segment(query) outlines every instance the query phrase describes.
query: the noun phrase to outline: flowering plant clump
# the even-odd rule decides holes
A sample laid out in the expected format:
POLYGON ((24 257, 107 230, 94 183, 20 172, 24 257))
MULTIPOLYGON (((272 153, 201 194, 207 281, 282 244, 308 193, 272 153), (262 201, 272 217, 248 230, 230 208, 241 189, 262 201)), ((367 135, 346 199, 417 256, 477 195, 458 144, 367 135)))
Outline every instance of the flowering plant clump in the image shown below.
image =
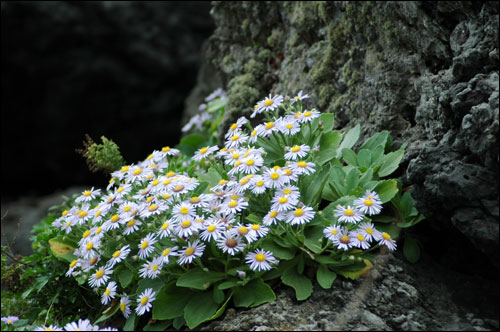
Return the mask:
MULTIPOLYGON (((57 257, 69 261, 67 276, 93 288, 107 308, 94 325, 119 313, 127 319, 124 329, 135 329, 140 315, 151 314, 157 328, 188 326, 192 328, 221 315, 230 301, 237 307, 253 307, 276 299, 274 292, 266 281, 280 278, 283 284, 293 287, 298 301, 310 297, 313 288, 310 278, 314 276, 321 287, 329 289, 338 274, 357 280, 371 265, 372 251, 382 246, 396 251, 399 230, 421 221, 408 192, 401 194, 401 184, 398 180, 382 179, 396 170, 403 156, 404 148, 391 152, 392 139, 387 131, 375 134, 360 146, 357 153, 352 150, 360 135, 359 125, 343 134, 334 129, 334 116, 303 108, 303 100, 309 96, 300 92, 294 99, 272 94, 255 105, 251 118, 260 116, 264 121, 254 126, 243 116, 229 126, 222 145, 184 139, 182 151, 167 146, 152 152, 144 161, 122 167, 111 173, 112 178, 105 191, 92 188, 83 192, 52 224, 60 230, 60 235, 51 240, 57 257), (391 207, 388 214, 382 214, 389 202, 391 207)), ((418 248, 413 240, 405 249, 413 258, 418 248)))

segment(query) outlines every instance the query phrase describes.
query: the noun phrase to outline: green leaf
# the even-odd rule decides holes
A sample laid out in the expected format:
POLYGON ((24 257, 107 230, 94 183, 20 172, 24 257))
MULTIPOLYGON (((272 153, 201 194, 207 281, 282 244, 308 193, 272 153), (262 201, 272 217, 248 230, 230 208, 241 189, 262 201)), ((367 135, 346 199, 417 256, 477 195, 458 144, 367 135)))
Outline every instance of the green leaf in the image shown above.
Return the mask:
POLYGON ((189 300, 195 293, 195 292, 185 288, 181 288, 176 286, 174 281, 167 284, 158 294, 157 298, 153 306, 153 311, 152 315, 153 319, 158 320, 172 319, 184 315, 184 308, 189 300))
POLYGON ((264 282, 261 278, 258 278, 253 280, 244 286, 233 288, 233 301, 236 307, 254 307, 275 300, 276 296, 270 286, 264 282))
POLYGON ((61 235, 48 240, 50 248, 53 255, 59 259, 64 261, 71 262, 77 258, 73 253, 78 246, 77 243, 71 240, 66 236, 61 236, 61 235))
POLYGON ((122 265, 123 267, 119 270, 118 277, 120 283, 123 289, 125 289, 132 281, 134 276, 134 272, 129 269, 126 265, 122 265))
POLYGON ((293 248, 285 248, 278 245, 269 237, 265 238, 267 239, 264 239, 260 246, 263 249, 272 252, 274 256, 280 259, 284 259, 287 260, 292 259, 295 255, 296 249, 292 247, 293 248))
POLYGON ((356 280, 360 278, 360 274, 356 272, 350 271, 337 271, 337 273, 345 277, 346 278, 353 280, 356 280))
POLYGON ((203 181, 207 182, 209 187, 213 187, 213 186, 217 185, 222 178, 215 168, 211 167, 210 167, 207 172, 205 172, 201 170, 196 171, 195 174, 203 181))
POLYGON ((217 303, 213 300, 213 296, 212 292, 202 292, 193 294, 184 309, 184 318, 188 327, 192 329, 205 321, 209 320, 215 313, 217 311, 218 307, 217 303))
POLYGON ((157 294, 165 285, 165 284, 162 280, 158 279, 143 279, 138 282, 137 292, 135 293, 140 294, 148 288, 152 288, 157 294))
POLYGON ((333 166, 330 175, 329 179, 329 183, 332 187, 332 191, 334 190, 335 192, 339 194, 339 196, 343 196, 347 194, 347 191, 345 187, 345 179, 346 175, 344 172, 343 168, 339 166, 333 166))
POLYGON ((176 147, 178 149, 184 154, 188 157, 192 157, 196 151, 198 149, 202 147, 202 145, 207 145, 208 140, 206 137, 196 134, 192 134, 194 135, 189 135, 183 138, 180 142, 176 147))
POLYGON ((376 229, 382 232, 384 232, 388 233, 391 237, 393 239, 397 239, 399 236, 401 229, 395 225, 391 224, 378 224, 377 226, 376 224, 376 229))
POLYGON ((239 281, 240 280, 230 280, 232 281, 227 281, 222 283, 218 285, 218 288, 221 290, 223 290, 234 287, 234 286, 238 285, 239 281))
POLYGON ((357 166, 357 159, 356 154, 350 149, 346 148, 342 150, 342 156, 344 160, 348 165, 357 166))
POLYGON ((208 103, 206 110, 209 114, 210 113, 220 110, 220 109, 225 107, 227 103, 227 99, 219 98, 217 98, 208 103))
POLYGON ((185 287, 192 288, 200 290, 206 290, 212 283, 225 278, 225 274, 221 272, 205 271, 198 268, 187 271, 181 275, 177 281, 176 285, 180 287, 185 287))
POLYGON ((334 115, 331 113, 322 113, 319 118, 323 123, 323 131, 325 132, 329 132, 333 129, 334 123, 334 115))
POLYGON ((364 185, 368 182, 372 180, 373 176, 373 168, 368 168, 363 174, 359 180, 358 186, 359 185, 360 187, 364 187, 364 185))
POLYGON ((361 149, 358 153, 357 158, 357 163, 358 165, 366 168, 370 167, 371 163, 371 153, 369 150, 365 149, 361 149))
POLYGON ((335 152, 339 145, 342 138, 341 134, 337 131, 329 131, 331 132, 326 132, 322 134, 320 142, 320 150, 316 161, 319 166, 321 166, 335 157, 336 152, 335 152))
MULTIPOLYGON (((366 149, 371 151, 375 150, 378 146, 382 146, 382 153, 387 145, 390 134, 388 131, 383 131, 373 135, 373 136, 368 139, 361 145, 360 150, 362 149, 366 149)), ((392 142, 392 139, 389 141, 392 142)))
POLYGON ((254 214, 249 214, 251 215, 246 216, 246 220, 247 220, 252 223, 261 224, 263 218, 259 217, 258 216, 254 214))
POLYGON ((178 330, 185 325, 186 321, 185 322, 184 316, 179 316, 181 317, 175 317, 177 318, 173 319, 172 326, 173 324, 174 329, 178 330))
POLYGON ((296 269, 291 268, 284 271, 281 277, 281 279, 284 284, 294 288, 296 295, 297 300, 305 300, 311 295, 313 290, 313 286, 310 279, 303 275, 299 274, 296 269))
POLYGON ((139 321, 139 320, 135 312, 132 312, 130 316, 128 318, 123 328, 124 331, 135 331, 137 325, 139 321))
POLYGON ((215 303, 220 304, 223 302, 224 302, 225 296, 223 291, 216 287, 214 287, 213 290, 213 299, 215 303))
POLYGON ((384 152, 384 147, 381 146, 377 146, 373 151, 372 149, 371 158, 371 165, 374 169, 377 165, 381 165, 381 164, 383 160, 384 152))
POLYGON ((417 263, 420 258, 420 248, 418 244, 417 240, 407 234, 405 234, 405 238, 403 250, 404 255, 410 263, 417 263))
POLYGON ((117 302, 114 306, 107 309, 104 312, 102 316, 94 322, 95 325, 99 324, 99 323, 108 319, 114 315, 118 310, 120 306, 117 302))
POLYGON ((150 323, 143 328, 143 331, 164 331, 172 324, 172 320, 161 320, 163 321, 158 321, 154 323, 150 323))
POLYGON ((383 157, 383 160, 381 165, 378 171, 378 176, 383 177, 389 175, 395 171, 398 167, 402 159, 404 154, 404 150, 397 150, 399 151, 391 152, 383 157))
POLYGON ((335 272, 330 271, 325 265, 321 264, 318 268, 316 276, 319 284, 322 288, 326 289, 330 289, 332 284, 336 277, 337 276, 335 272))
POLYGON ((360 135, 360 126, 358 123, 355 127, 350 129, 346 134, 342 142, 336 151, 336 158, 340 157, 343 150, 344 149, 349 149, 353 147, 358 140, 360 135))
POLYGON ((319 253, 321 250, 321 241, 323 238, 323 233, 324 227, 322 226, 314 226, 312 227, 308 227, 305 231, 304 233, 306 238, 304 244, 310 250, 315 253, 319 253))
POLYGON ((347 185, 346 185, 348 193, 351 193, 357 187, 359 180, 358 169, 356 168, 354 168, 348 173, 347 178, 347 185))
POLYGON ((320 200, 321 196, 324 186, 327 182, 330 174, 330 165, 325 165, 318 173, 318 171, 304 178, 300 185, 301 189, 302 197, 304 203, 308 206, 314 206, 320 200))
POLYGON ((205 192, 209 185, 209 183, 207 182, 201 182, 192 193, 192 196, 199 196, 205 192))
POLYGON ((395 180, 383 180, 385 181, 380 181, 374 189, 374 190, 379 196, 382 203, 385 203, 391 200, 397 193, 399 189, 398 190, 397 181, 395 180))
POLYGON ((414 202, 409 191, 405 191, 407 192, 404 192, 400 200, 400 204, 401 208, 400 211, 403 217, 403 219, 410 215, 411 212, 414 205, 414 202))
POLYGON ((227 305, 229 301, 232 297, 232 293, 230 293, 230 294, 224 303, 216 312, 213 316, 209 318, 209 320, 213 320, 219 318, 223 313, 224 312, 227 305))

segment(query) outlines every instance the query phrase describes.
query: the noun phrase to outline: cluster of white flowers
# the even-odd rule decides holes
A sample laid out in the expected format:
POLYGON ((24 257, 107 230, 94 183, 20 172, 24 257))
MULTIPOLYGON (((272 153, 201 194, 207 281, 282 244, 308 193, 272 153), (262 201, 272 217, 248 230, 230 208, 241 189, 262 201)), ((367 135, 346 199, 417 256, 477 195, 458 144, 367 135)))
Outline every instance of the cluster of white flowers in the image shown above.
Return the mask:
MULTIPOLYGON (((164 267, 170 264, 186 265, 203 256, 207 244, 211 242, 224 253, 234 256, 246 251, 245 260, 254 271, 268 270, 278 262, 271 252, 260 249, 248 250, 251 244, 268 235, 273 225, 283 223, 291 226, 307 224, 315 218, 316 211, 302 202, 298 184, 300 176, 314 173, 317 166, 310 155, 311 147, 303 143, 282 148, 285 166, 265 165, 266 152, 259 144, 258 139, 291 142, 304 126, 320 116, 317 110, 302 110, 302 100, 308 97, 300 92, 288 108, 284 107, 284 115, 271 118, 268 112, 276 112, 283 104, 283 96, 270 96, 257 104, 252 115, 264 113, 268 121, 253 128, 244 116, 231 125, 225 137, 224 147, 206 146, 199 149, 192 158, 192 164, 204 165, 205 161, 220 162, 219 167, 228 173, 216 185, 203 192, 195 192, 201 181, 184 173, 178 174, 177 163, 178 150, 168 147, 153 152, 143 161, 135 165, 128 165, 113 173, 105 193, 93 189, 83 192, 71 209, 65 211, 53 224, 68 234, 73 233, 82 234, 75 254, 78 258, 70 264, 67 276, 87 273, 89 286, 101 290, 103 304, 108 304, 116 297, 120 296, 120 310, 126 318, 130 315, 132 302, 128 295, 120 292, 117 283, 111 279, 116 268, 132 254, 143 265, 138 272, 141 278, 158 278, 164 267), (243 217, 251 195, 269 197, 271 207, 260 223, 249 222, 243 217), (107 242, 119 238, 124 245, 107 253, 104 249, 107 242)), ((325 228, 325 235, 339 249, 347 250, 352 247, 367 249, 370 241, 375 240, 395 250, 395 243, 388 234, 379 232, 369 223, 361 223, 357 230, 348 232, 344 224, 362 222, 364 214, 372 215, 381 212, 381 203, 376 192, 367 192, 365 196, 354 202, 355 207, 340 207, 335 211, 339 223, 325 228)), ((135 312, 140 316, 149 311, 157 295, 152 289, 147 289, 136 298, 135 312)))
POLYGON ((34 331, 118 331, 118 329, 111 327, 101 328, 97 325, 93 325, 88 319, 80 319, 77 321, 68 323, 62 328, 58 326, 54 325, 44 326, 38 326, 34 331))

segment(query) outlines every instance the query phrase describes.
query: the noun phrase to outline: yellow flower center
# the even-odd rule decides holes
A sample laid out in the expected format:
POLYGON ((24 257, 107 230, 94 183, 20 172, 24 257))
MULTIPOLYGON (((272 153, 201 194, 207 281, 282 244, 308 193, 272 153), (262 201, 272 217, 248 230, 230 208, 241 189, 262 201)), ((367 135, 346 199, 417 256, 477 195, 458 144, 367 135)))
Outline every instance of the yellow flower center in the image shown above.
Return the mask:
POLYGON ((104 293, 106 295, 104 296, 109 296, 111 291, 110 289, 106 289, 104 293))
POLYGON ((266 259, 265 255, 261 253, 258 253, 255 257, 256 261, 261 262, 265 261, 266 259))
POLYGON ((283 191, 284 194, 287 195, 291 194, 292 190, 288 188, 285 188, 283 191))
POLYGON ((357 238, 359 241, 364 241, 365 239, 365 237, 361 234, 359 234, 358 233, 357 238))
POLYGON ((147 248, 149 244, 149 243, 148 241, 144 241, 141 245, 141 249, 143 249, 143 250, 147 248))
POLYGON ((180 213, 184 215, 185 215, 189 213, 189 209, 187 207, 183 207, 180 209, 180 213))
POLYGON ((69 210, 64 210, 62 213, 62 215, 63 217, 67 215, 69 212, 69 210))
POLYGON ((166 146, 162 148, 162 152, 167 152, 171 150, 172 149, 168 146, 166 146))
POLYGON ((200 154, 204 154, 209 150, 207 149, 209 148, 205 147, 200 150, 200 154))
POLYGON ((239 135, 235 135, 230 138, 232 139, 230 140, 235 141, 239 139, 239 135))
POLYGON ((291 150, 292 152, 296 152, 300 151, 301 147, 300 149, 300 146, 294 145, 296 146, 293 146, 291 150))
POLYGON ((279 178, 279 174, 275 172, 273 172, 272 174, 271 172, 270 178, 273 180, 277 180, 279 178))
POLYGON ((215 231, 216 230, 216 226, 212 225, 211 225, 207 227, 207 231, 211 233, 215 231))
POLYGON ((83 218, 87 216, 88 213, 85 211, 80 211, 79 214, 79 218, 83 218))
POLYGON ((172 177, 176 175, 176 172, 170 171, 169 171, 166 176, 168 177, 172 177))
POLYGON ((128 227, 133 227, 136 223, 136 221, 132 219, 133 220, 130 220, 127 224, 128 227))
POLYGON ((304 161, 300 161, 297 163, 298 167, 304 168, 307 167, 307 163, 304 161))
POLYGON ((268 130, 274 127, 275 126, 274 122, 268 122, 267 124, 266 122, 265 129, 268 130))
POLYGON ((385 240, 390 240, 391 238, 391 237, 388 233, 384 232, 383 231, 382 236, 385 240))
POLYGON ((124 166, 121 168, 121 172, 123 173, 128 171, 129 170, 129 166, 124 166))
POLYGON ((168 248, 164 250, 163 249, 162 256, 166 256, 170 254, 169 253, 172 251, 168 248))
POLYGON ((148 298, 147 296, 143 296, 141 299, 140 304, 141 302, 141 305, 145 306, 148 302, 148 298))
POLYGON ((248 159, 250 160, 247 160, 246 164, 247 166, 251 166, 254 165, 255 161, 252 159, 248 159))
POLYGON ((264 106, 267 107, 271 106, 274 102, 272 99, 266 99, 264 103, 264 106))
POLYGON ((366 233, 367 233, 371 235, 373 235, 374 232, 372 228, 367 228, 365 229, 366 233))
POLYGON ((172 196, 166 193, 165 193, 161 196, 165 199, 168 199, 172 197, 172 196))
POLYGON ((288 176, 292 175, 292 171, 289 169, 284 169, 284 172, 286 176, 288 176))
POLYGON ((243 226, 239 228, 238 231, 239 234, 244 235, 248 234, 249 231, 247 227, 243 226))
POLYGON ((165 185, 165 186, 171 183, 171 180, 169 179, 167 179, 163 181, 163 185, 165 185))
POLYGON ((230 208, 233 208, 237 206, 238 205, 237 201, 231 200, 228 205, 230 208))
POLYGON ((174 192, 178 192, 182 191, 185 187, 182 185, 176 185, 173 190, 174 192))
POLYGON ((257 181, 255 185, 259 187, 263 186, 264 185, 264 181, 262 180, 258 180, 260 181, 257 181))
POLYGON ((82 236, 83 238, 87 238, 91 233, 91 231, 90 230, 86 230, 82 236))
POLYGON ((93 248, 93 244, 94 243, 91 242, 87 243, 86 248, 88 250, 92 250, 93 248))
POLYGON ((304 113, 304 117, 307 117, 311 116, 312 112, 311 111, 307 111, 305 112, 304 113))
POLYGON ((146 202, 149 203, 155 198, 152 196, 150 196, 146 198, 146 202))
POLYGON ((288 202, 288 198, 286 197, 282 197, 279 199, 279 203, 282 204, 286 204, 288 202))
POLYGON ((72 268, 77 264, 77 260, 73 260, 70 264, 70 266, 69 264, 70 268, 72 268))
POLYGON ((257 130, 255 128, 251 133, 251 137, 253 137, 257 134, 257 130))
POLYGON ((156 179, 152 182, 152 186, 157 186, 159 184, 159 180, 157 179, 156 179))
POLYGON ((200 201, 201 201, 199 197, 195 196, 193 196, 192 198, 191 196, 190 203, 195 204, 200 203, 200 201))
POLYGON ((367 206, 371 206, 373 205, 373 201, 369 199, 368 199, 364 201, 364 204, 367 206))
POLYGON ((294 216, 299 217, 303 216, 304 214, 304 213, 303 209, 300 208, 294 211, 294 216))
POLYGON ((67 221, 66 226, 69 227, 71 226, 71 221, 67 221))
POLYGON ((223 185, 227 183, 228 181, 224 179, 221 179, 218 183, 219 185, 223 185))
POLYGON ((184 229, 190 227, 192 223, 191 222, 190 220, 184 220, 183 222, 182 220, 181 227, 184 229))
POLYGON ((229 197, 233 200, 238 200, 239 198, 239 196, 237 195, 233 195, 229 197))
POLYGON ((236 130, 238 125, 236 124, 238 123, 233 123, 230 127, 231 130, 234 131, 236 130))
POLYGON ((102 227, 100 226, 96 229, 95 233, 96 235, 100 234, 101 230, 102 232, 102 227))
POLYGON ((234 167, 239 167, 237 166, 241 165, 242 162, 239 160, 235 162, 234 167))
POLYGON ((104 274, 104 270, 100 269, 102 270, 98 270, 95 275, 96 279, 98 279, 102 278, 104 274))
POLYGON ((153 154, 149 154, 147 158, 147 160, 151 160, 153 158, 153 154))
POLYGON ((148 209, 150 210, 148 211, 154 211, 158 209, 158 205, 154 204, 153 204, 151 205, 150 205, 148 209))
POLYGON ((121 253, 121 251, 119 250, 115 251, 113 254, 113 258, 115 258, 115 259, 119 257, 121 253))
POLYGON ((136 169, 133 173, 134 176, 140 175, 142 172, 142 168, 137 168, 139 169, 136 169))
POLYGON ((337 235, 338 233, 339 232, 335 229, 332 229, 331 232, 332 235, 337 235))
POLYGON ((231 238, 229 239, 227 239, 225 243, 227 247, 232 248, 236 247, 237 245, 237 241, 235 239, 231 238))
POLYGON ((119 215, 116 214, 111 217, 111 221, 112 223, 116 223, 120 218, 119 215))
POLYGON ((169 222, 166 222, 161 226, 162 230, 166 230, 169 226, 169 222))
POLYGON ((185 254, 186 256, 190 256, 194 254, 195 250, 195 249, 196 248, 190 247, 185 250, 185 254))
POLYGON ((10 324, 12 323, 12 319, 7 319, 7 323, 10 324))
POLYGON ((101 214, 102 212, 103 211, 99 210, 95 213, 95 217, 99 217, 101 214))
POLYGON ((339 240, 344 244, 348 244, 350 241, 349 236, 345 235, 341 236, 339 240))
POLYGON ((124 187, 120 187, 117 189, 117 193, 121 193, 125 188, 124 187))
POLYGON ((245 177, 241 179, 240 184, 243 185, 247 184, 249 181, 249 179, 245 177))
POLYGON ((121 302, 120 305, 120 309, 122 312, 125 311, 126 306, 124 302, 121 302))
POLYGON ((278 214, 278 212, 277 211, 274 211, 270 212, 269 216, 272 218, 275 218, 278 214))
POLYGON ((260 225, 256 224, 252 224, 251 229, 256 231, 259 230, 260 230, 260 225))
POLYGON ((131 208, 130 206, 125 206, 123 210, 125 211, 123 212, 128 212, 132 209, 131 208))
POLYGON ((95 256, 91 258, 90 262, 90 266, 91 266, 95 265, 98 261, 98 257, 96 256, 95 256))
POLYGON ((158 268, 158 265, 156 264, 154 264, 152 270, 156 272, 158 268))
POLYGON ((344 211, 344 215, 347 216, 354 216, 355 213, 354 212, 352 209, 347 209, 344 211))
POLYGON ((83 196, 87 197, 91 195, 91 191, 90 190, 86 190, 83 194, 83 196))
POLYGON ((298 118, 304 114, 302 112, 298 112, 293 116, 296 118, 298 118))

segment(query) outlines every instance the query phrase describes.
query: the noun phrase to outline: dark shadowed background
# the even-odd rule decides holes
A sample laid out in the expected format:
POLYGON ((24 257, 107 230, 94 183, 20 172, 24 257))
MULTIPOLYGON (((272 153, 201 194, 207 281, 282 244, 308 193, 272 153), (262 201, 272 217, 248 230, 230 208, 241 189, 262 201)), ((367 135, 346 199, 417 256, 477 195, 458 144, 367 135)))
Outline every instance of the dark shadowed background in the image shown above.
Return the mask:
POLYGON ((2 201, 6 202, 22 196, 43 195, 68 186, 104 186, 109 178, 102 173, 93 174, 89 171, 83 158, 74 151, 81 147, 86 132, 98 143, 102 135, 116 142, 127 163, 134 163, 145 158, 149 153, 164 146, 177 144, 180 136, 180 123, 185 99, 194 85, 201 58, 201 44, 214 30, 209 2, 96 1, 88 2, 1 2, 1 42, 2 190, 2 201))

